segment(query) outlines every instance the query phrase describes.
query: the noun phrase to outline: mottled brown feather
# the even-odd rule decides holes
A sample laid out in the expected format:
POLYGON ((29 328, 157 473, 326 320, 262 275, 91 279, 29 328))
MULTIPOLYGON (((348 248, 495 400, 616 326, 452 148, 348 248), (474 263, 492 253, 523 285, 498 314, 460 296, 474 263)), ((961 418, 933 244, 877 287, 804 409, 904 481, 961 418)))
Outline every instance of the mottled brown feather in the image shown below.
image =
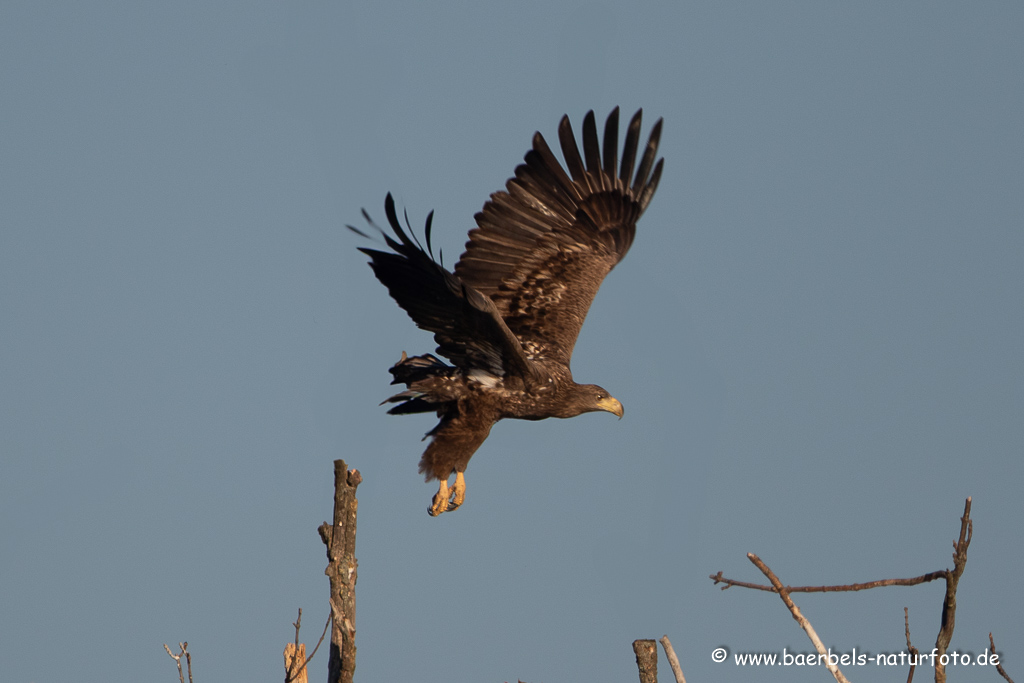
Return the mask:
POLYGON ((603 162, 593 111, 584 117, 582 157, 567 116, 561 120, 558 133, 566 168, 562 168, 539 132, 534 135, 533 147, 506 186, 506 191, 495 193, 476 217, 477 224, 453 273, 492 300, 512 333, 520 340, 529 359, 568 365, 581 326, 604 277, 623 258, 633 242, 636 222, 647 206, 661 177, 662 161, 651 171, 660 138, 661 119, 653 127, 635 176, 632 169, 637 156, 642 115, 639 110, 629 123, 620 170, 616 177, 618 114, 617 107, 605 121, 603 162))

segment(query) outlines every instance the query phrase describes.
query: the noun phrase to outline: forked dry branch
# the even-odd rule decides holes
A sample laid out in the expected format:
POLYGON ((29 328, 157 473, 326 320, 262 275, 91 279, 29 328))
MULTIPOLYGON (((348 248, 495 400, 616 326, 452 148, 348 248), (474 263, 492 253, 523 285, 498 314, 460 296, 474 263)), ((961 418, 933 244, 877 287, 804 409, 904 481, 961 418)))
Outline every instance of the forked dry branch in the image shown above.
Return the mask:
POLYGON ((193 683, 191 664, 191 655, 187 649, 188 645, 187 641, 179 643, 180 651, 178 654, 173 653, 165 643, 164 647, 169 656, 176 661, 179 675, 180 683, 184 683, 184 674, 182 669, 181 660, 183 655, 186 660, 189 683, 193 683))
MULTIPOLYGON (((805 631, 820 654, 825 654, 825 649, 810 623, 804 618, 789 596, 793 593, 828 592, 850 592, 889 586, 912 586, 944 578, 946 583, 940 627, 936 640, 934 655, 928 655, 934 663, 936 683, 946 683, 946 673, 943 658, 947 653, 955 625, 957 586, 966 566, 967 554, 973 531, 973 523, 970 516, 972 500, 969 496, 965 502, 958 539, 953 542, 953 568, 936 571, 907 579, 887 579, 843 585, 803 586, 784 586, 765 564, 754 554, 748 552, 748 557, 769 579, 771 585, 758 584, 740 581, 724 577, 721 571, 708 577, 716 584, 723 584, 722 591, 733 586, 778 593, 794 617, 805 631)), ((909 612, 904 607, 907 651, 912 657, 911 662, 918 662, 918 650, 910 643, 909 612)), ((838 682, 847 680, 837 668, 829 662, 828 668, 838 682)), ((999 663, 996 670, 1007 680, 1011 680, 999 663)), ((913 679, 915 667, 912 663, 908 675, 908 683, 913 679)), ((991 652, 995 654, 995 647, 990 634, 991 652)))

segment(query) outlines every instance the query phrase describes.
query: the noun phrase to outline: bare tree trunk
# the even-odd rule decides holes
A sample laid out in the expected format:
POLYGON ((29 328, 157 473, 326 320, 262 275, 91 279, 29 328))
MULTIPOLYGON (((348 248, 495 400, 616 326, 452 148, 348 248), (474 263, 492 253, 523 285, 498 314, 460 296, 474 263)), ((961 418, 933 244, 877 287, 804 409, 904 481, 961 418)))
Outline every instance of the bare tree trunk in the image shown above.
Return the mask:
POLYGON ((333 525, 323 524, 318 528, 321 538, 327 547, 328 565, 325 572, 331 582, 330 601, 332 616, 331 641, 328 668, 328 683, 352 683, 356 657, 355 636, 355 586, 357 578, 357 563, 354 552, 355 548, 358 500, 355 495, 357 487, 362 480, 358 470, 348 471, 344 460, 334 460, 335 488, 333 525))
POLYGON ((641 683, 657 683, 657 645, 655 640, 643 639, 638 639, 633 642, 633 647, 636 657, 637 664, 639 672, 639 678, 641 683))

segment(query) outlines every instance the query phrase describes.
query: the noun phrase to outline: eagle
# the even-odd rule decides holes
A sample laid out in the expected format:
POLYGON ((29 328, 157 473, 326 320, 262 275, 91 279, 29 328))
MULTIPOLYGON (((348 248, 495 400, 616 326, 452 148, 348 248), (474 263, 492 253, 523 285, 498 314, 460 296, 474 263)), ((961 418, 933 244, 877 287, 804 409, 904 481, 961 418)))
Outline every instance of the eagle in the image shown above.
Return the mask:
MULTIPOLYGON (((663 168, 663 158, 655 163, 662 127, 661 118, 653 126, 638 162, 642 109, 630 119, 619 160, 619 109, 614 108, 606 121, 601 149, 593 110, 585 115, 582 127, 582 157, 567 115, 561 119, 557 133, 565 165, 559 163, 540 132, 534 134, 531 148, 503 190, 492 194, 476 217, 464 251, 452 270, 446 269, 431 247, 432 211, 426 218, 423 242, 417 238, 406 215, 403 229, 390 192, 385 199, 385 211, 393 236, 375 224, 365 209, 361 212, 369 225, 380 232, 389 250, 362 248, 375 275, 418 327, 433 333, 438 353, 451 365, 430 354, 409 357, 405 352, 389 371, 395 383, 407 388, 382 402, 395 404, 389 414, 435 413, 441 420, 424 438, 432 438, 419 463, 419 472, 440 485, 427 512, 432 516, 457 509, 465 502, 465 468, 496 422, 508 418, 531 420, 573 417, 590 411, 605 411, 623 417, 623 405, 599 385, 575 383, 570 368, 572 352, 586 314, 604 278, 627 253, 634 239, 636 224, 655 193, 663 168)), ((348 228, 366 238, 367 234, 349 224, 348 228)))

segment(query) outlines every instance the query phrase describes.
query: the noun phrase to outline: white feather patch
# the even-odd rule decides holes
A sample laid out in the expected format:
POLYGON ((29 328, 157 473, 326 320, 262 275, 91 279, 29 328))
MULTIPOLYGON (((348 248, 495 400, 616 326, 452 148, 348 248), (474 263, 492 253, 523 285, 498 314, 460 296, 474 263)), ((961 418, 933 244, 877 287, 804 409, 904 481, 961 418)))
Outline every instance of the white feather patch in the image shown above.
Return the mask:
POLYGON ((471 369, 468 375, 470 379, 480 384, 489 388, 495 388, 501 380, 500 378, 482 369, 471 369))

